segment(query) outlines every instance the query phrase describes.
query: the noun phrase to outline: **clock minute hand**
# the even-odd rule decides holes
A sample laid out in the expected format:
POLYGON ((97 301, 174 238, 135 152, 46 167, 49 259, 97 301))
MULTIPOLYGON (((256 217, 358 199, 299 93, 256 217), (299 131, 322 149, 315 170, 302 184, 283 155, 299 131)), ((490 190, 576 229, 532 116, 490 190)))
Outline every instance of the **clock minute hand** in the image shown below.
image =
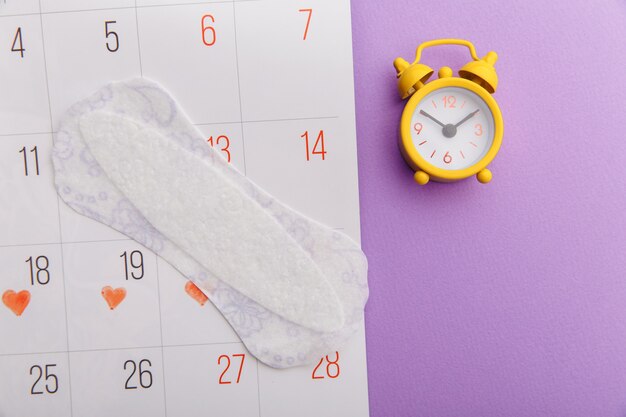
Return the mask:
POLYGON ((477 109, 469 114, 459 122, 453 126, 457 128, 461 125, 471 118, 477 113, 479 112, 479 109, 477 109))
POLYGON ((420 114, 421 114, 432 120, 438 124, 442 127, 445 127, 445 125, 441 122, 423 110, 420 110, 420 114))

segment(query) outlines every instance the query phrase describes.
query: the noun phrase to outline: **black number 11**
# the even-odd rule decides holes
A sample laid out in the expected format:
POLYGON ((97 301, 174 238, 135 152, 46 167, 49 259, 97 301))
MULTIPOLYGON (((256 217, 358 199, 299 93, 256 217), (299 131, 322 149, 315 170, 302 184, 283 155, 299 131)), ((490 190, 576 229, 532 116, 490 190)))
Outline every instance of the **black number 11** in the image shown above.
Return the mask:
MULTIPOLYGON (((24 147, 17 153, 22 153, 23 155, 24 171, 24 175, 27 176, 29 175, 29 165, 27 152, 26 147, 24 147)), ((33 154, 33 156, 35 167, 35 175, 39 175, 41 173, 39 172, 38 155, 37 146, 34 146, 29 152, 33 154)))

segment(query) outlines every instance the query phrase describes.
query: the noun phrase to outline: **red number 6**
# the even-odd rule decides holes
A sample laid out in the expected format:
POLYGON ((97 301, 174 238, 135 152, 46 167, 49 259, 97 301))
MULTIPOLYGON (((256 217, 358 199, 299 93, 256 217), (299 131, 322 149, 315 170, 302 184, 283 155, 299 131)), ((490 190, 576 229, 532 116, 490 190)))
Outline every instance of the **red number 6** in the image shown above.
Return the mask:
POLYGON ((443 158, 444 163, 448 164, 452 162, 452 157, 449 153, 449 151, 447 151, 443 158))
POLYGON ((215 28, 209 25, 205 25, 205 19, 209 18, 211 22, 212 23, 216 23, 214 18, 211 14, 207 14, 202 17, 201 23, 202 29, 202 37, 203 43, 207 46, 211 46, 215 44, 216 40, 216 33, 215 28), (211 36, 212 38, 210 42, 207 41, 206 35, 207 31, 211 31, 211 36))

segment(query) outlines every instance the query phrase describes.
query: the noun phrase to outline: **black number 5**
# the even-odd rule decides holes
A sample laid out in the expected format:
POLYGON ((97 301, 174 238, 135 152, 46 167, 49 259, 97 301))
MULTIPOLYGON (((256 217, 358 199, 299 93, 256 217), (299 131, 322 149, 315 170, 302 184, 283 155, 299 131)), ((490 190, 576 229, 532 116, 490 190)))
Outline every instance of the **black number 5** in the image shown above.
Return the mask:
POLYGON ((107 50, 110 52, 116 52, 119 48, 119 39, 118 35, 115 31, 111 30, 109 30, 109 25, 112 24, 116 23, 116 21, 105 21, 105 34, 107 39, 106 46, 107 50), (114 39, 109 39, 112 35, 114 39), (113 40, 114 42, 109 43, 110 40, 113 40), (114 46, 111 45, 113 44, 114 46))

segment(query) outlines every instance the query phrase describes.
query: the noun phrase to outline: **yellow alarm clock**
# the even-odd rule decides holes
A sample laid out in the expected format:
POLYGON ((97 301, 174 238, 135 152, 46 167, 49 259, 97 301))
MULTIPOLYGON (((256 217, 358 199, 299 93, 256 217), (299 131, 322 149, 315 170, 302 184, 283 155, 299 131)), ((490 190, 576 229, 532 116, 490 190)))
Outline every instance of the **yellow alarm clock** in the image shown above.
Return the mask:
POLYGON ((492 95, 497 88, 498 80, 494 67, 498 56, 494 51, 479 59, 471 42, 458 39, 439 39, 423 43, 417 48, 415 61, 411 64, 401 58, 395 58, 394 63, 398 79, 398 87, 402 100, 410 97, 402 114, 400 125, 400 148, 405 160, 415 172, 414 178, 417 183, 423 185, 432 180, 442 182, 451 182, 475 175, 479 182, 488 183, 492 177, 491 171, 487 168, 498 152, 502 142, 503 122, 500 110, 492 95), (431 68, 419 62, 423 49, 439 45, 462 45, 468 48, 473 59, 459 70, 459 77, 455 77, 451 68, 443 67, 438 71, 439 79, 426 83, 433 73, 431 68))

